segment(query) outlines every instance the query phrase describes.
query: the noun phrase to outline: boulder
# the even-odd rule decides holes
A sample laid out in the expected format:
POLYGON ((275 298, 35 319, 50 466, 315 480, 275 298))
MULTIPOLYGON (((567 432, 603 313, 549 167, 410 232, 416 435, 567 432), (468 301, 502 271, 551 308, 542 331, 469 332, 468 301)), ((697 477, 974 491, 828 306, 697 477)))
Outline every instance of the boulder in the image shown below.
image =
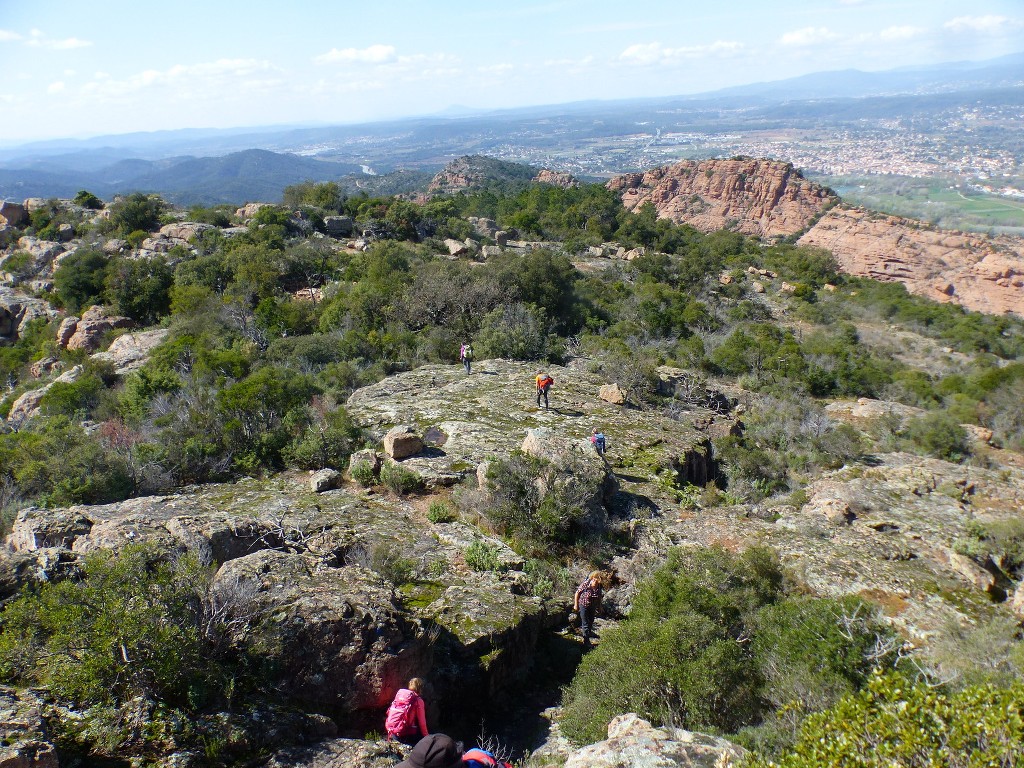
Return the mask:
POLYGON ((214 225, 197 222, 189 222, 185 221, 168 224, 160 228, 159 233, 166 237, 187 242, 200 235, 205 232, 217 229, 214 225))
POLYGON ((481 253, 484 258, 491 258, 498 256, 502 253, 502 247, 497 245, 486 245, 481 248, 481 253))
POLYGON ((324 222, 326 233, 332 237, 338 238, 351 236, 354 230, 354 221, 350 216, 328 216, 324 217, 324 222))
POLYGON ((51 308, 47 302, 24 295, 5 287, 0 287, 0 342, 17 340, 23 334, 28 323, 38 318, 49 318, 56 315, 56 311, 51 308))
POLYGON ((17 203, 6 201, 0 201, 0 223, 6 224, 13 227, 17 227, 28 221, 28 213, 24 205, 17 203))
POLYGON ((238 219, 247 220, 253 218, 259 210, 265 207, 274 205, 270 203, 264 203, 256 202, 254 203, 248 203, 236 210, 235 215, 238 219))
POLYGON ((564 768, 667 768, 727 768, 739 764, 746 753, 743 748, 722 738, 671 727, 656 728, 636 714, 630 713, 615 717, 608 726, 608 739, 582 748, 570 754, 564 768))
POLYGON ((127 241, 119 238, 110 238, 104 243, 102 248, 103 252, 109 255, 113 255, 124 252, 129 249, 129 245, 127 241))
POLYGON ((66 348, 68 343, 76 331, 80 318, 76 316, 68 316, 63 319, 57 331, 56 340, 57 345, 62 348, 66 348))
POLYGON ((30 367, 30 374, 35 378, 41 378, 55 370, 59 370, 63 367, 63 363, 55 357, 45 357, 33 363, 30 367))
POLYGON ((393 459, 398 460, 418 454, 423 450, 424 446, 422 439, 408 425, 400 425, 393 428, 386 433, 383 440, 383 449, 387 456, 393 459))
POLYGON ((626 394, 620 388, 617 383, 600 386, 598 393, 598 397, 602 400, 609 403, 617 405, 623 405, 626 401, 626 394))
POLYGON ((37 414, 41 400, 54 383, 73 383, 83 371, 82 365, 78 365, 58 376, 55 380, 40 388, 30 390, 22 394, 13 404, 7 418, 9 423, 17 423, 33 417, 37 414))
POLYGON ((7 224, 0 222, 0 248, 5 248, 13 243, 18 237, 18 230, 7 224))
POLYGON ((766 292, 766 289, 763 283, 759 281, 754 281, 751 286, 754 293, 762 294, 766 292))
POLYGON ((468 248, 464 242, 456 240, 452 238, 447 238, 443 241, 451 256, 458 256, 466 254, 468 252, 468 248))
POLYGON ((57 229, 56 236, 57 242, 66 243, 72 240, 75 236, 75 231, 73 226, 68 223, 61 223, 57 229))
POLYGON ((315 472, 310 475, 310 484, 311 490, 315 493, 321 493, 336 488, 340 486, 342 477, 341 473, 334 469, 326 468, 315 472))
POLYGON ((92 355, 92 359, 110 362, 114 367, 116 374, 122 376, 141 368, 149 358, 152 350, 164 341, 169 333, 168 329, 156 329, 152 330, 125 334, 115 339, 106 351, 92 355))
POLYGON ((416 627, 406 620, 391 588, 376 574, 357 565, 326 569, 307 556, 273 550, 265 550, 226 562, 215 575, 212 592, 245 613, 263 616, 264 620, 252 628, 237 627, 236 642, 255 644, 278 675, 274 686, 291 703, 321 711, 384 710, 396 690, 412 676, 431 666, 431 645, 418 639, 416 627))
POLYGON ((111 330, 130 327, 133 323, 130 319, 125 317, 108 315, 103 307, 95 305, 85 311, 77 323, 74 332, 67 342, 66 348, 70 350, 80 349, 91 352, 99 347, 105 334, 111 330))

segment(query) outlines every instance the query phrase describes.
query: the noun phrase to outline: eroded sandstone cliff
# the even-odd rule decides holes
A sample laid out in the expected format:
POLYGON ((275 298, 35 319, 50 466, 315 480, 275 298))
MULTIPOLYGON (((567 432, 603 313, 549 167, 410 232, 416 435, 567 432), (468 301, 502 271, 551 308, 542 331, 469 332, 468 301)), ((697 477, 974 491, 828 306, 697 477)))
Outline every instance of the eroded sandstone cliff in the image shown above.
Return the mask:
POLYGON ((1024 314, 1024 239, 1010 236, 994 237, 932 228, 913 220, 840 205, 829 211, 800 238, 799 244, 825 248, 833 253, 844 272, 887 282, 896 281, 903 282, 909 292, 942 302, 955 302, 969 309, 996 314, 1009 313, 1024 314))
POLYGON ((609 188, 620 193, 625 207, 634 212, 647 203, 653 203, 659 217, 686 224, 707 232, 727 228, 749 235, 767 238, 792 235, 805 229, 815 217, 839 199, 827 189, 806 179, 790 164, 772 160, 742 158, 729 160, 683 161, 674 165, 616 177, 607 184, 609 188))

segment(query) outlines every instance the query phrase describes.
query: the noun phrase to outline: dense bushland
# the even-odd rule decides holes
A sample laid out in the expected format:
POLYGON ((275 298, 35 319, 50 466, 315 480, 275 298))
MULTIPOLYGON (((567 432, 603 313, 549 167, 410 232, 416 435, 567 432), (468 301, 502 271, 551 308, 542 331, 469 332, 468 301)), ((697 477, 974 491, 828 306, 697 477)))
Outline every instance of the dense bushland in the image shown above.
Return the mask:
MULTIPOLYGON (((970 452, 959 423, 971 422, 992 428, 997 445, 1024 446, 1020 401, 1024 365, 1014 361, 1024 349, 1023 324, 910 297, 901 286, 844 278, 826 252, 787 244, 765 245, 727 230, 708 235, 656 218, 651 206, 629 214, 602 185, 565 189, 541 184, 438 197, 422 205, 391 197, 345 196, 334 184, 302 184, 285 191, 286 207, 262 207, 245 233, 206 232, 196 241, 197 256, 185 251, 133 260, 90 245, 61 260, 50 299, 74 312, 97 302, 144 325, 160 323, 171 333, 144 368, 120 381, 97 369, 47 395, 42 416, 1 435, 0 502, 8 519, 18 504, 107 501, 180 484, 295 467, 342 466, 361 439, 338 405, 352 390, 399 370, 426 363, 454 363, 462 340, 473 339, 478 355, 560 362, 568 353, 588 355, 641 406, 674 407, 654 395, 654 368, 662 363, 690 369, 698 379, 730 378, 767 400, 748 419, 748 434, 718 446, 735 496, 750 499, 794 489, 809 473, 839 464, 871 448, 858 436, 825 418, 813 398, 866 396, 892 398, 929 410, 924 418, 890 431, 888 443, 958 461, 970 452), (920 370, 860 338, 857 323, 902 323, 974 358, 954 374, 920 370), (553 242, 552 248, 493 257, 480 264, 442 258, 444 237, 475 237, 465 216, 493 216, 500 227, 553 242), (569 256, 608 240, 647 248, 644 256, 583 274, 574 267, 569 256), (331 214, 347 215, 374 240, 367 251, 340 250, 315 234, 331 214), (748 266, 772 270, 798 287, 792 296, 749 294, 742 279, 723 285, 720 274, 741 277, 748 266), (63 467, 40 469, 38 457, 55 448, 61 433, 63 467), (81 420, 100 423, 100 429, 76 433, 81 420)), ((25 231, 41 235, 66 222, 79 234, 106 232, 134 242, 172 215, 161 199, 136 193, 111 204, 109 218, 96 222, 54 202, 35 211, 25 231)), ((45 357, 58 358, 66 368, 84 361, 84 354, 56 348, 55 328, 39 321, 12 346, 0 349, 0 374, 8 384, 0 414, 32 385, 28 365, 45 357)), ((190 213, 219 227, 235 222, 224 206, 190 213)))
POLYGON ((597 648, 585 657, 564 698, 563 730, 574 742, 587 743, 603 739, 609 719, 623 712, 635 712, 655 723, 734 734, 745 728, 743 740, 760 746, 786 744, 801 716, 831 705, 845 694, 860 689, 875 667, 891 666, 897 642, 872 611, 856 598, 818 599, 791 593, 776 553, 763 548, 750 548, 738 556, 716 548, 672 551, 666 562, 639 587, 630 615, 618 626, 605 631, 597 648))

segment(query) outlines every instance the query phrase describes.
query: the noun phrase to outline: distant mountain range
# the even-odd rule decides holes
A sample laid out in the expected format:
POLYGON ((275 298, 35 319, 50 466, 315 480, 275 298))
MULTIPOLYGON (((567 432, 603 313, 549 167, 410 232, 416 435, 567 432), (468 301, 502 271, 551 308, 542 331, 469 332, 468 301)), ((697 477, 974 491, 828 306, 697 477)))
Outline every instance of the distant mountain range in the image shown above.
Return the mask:
MULTIPOLYGON (((637 133, 637 125, 653 125, 664 131, 722 131, 744 126, 784 127, 808 120, 852 120, 884 117, 895 112, 941 110, 976 99, 997 99, 999 103, 1024 103, 1024 52, 984 62, 962 62, 878 72, 845 71, 817 73, 781 81, 754 84, 697 95, 622 101, 593 101, 470 114, 464 109, 442 116, 348 126, 263 127, 228 130, 194 129, 39 142, 0 150, 0 198, 69 197, 84 188, 104 198, 130 191, 158 192, 177 204, 279 200, 284 187, 303 181, 343 180, 347 189, 400 192, 460 155, 479 154, 506 156, 510 148, 528 147, 535 155, 557 150, 570 159, 575 148, 637 133), (397 180, 377 175, 400 169, 406 172, 397 180)), ((634 170, 643 159, 609 152, 608 172, 634 170)), ((568 168, 586 178, 585 170, 568 168)))

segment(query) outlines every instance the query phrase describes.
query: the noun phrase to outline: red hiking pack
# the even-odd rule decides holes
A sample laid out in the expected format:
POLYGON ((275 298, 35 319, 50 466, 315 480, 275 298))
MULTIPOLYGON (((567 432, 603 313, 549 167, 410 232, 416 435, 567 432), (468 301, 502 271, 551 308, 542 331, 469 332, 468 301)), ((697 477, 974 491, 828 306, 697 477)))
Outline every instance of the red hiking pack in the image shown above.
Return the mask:
POLYGON ((386 714, 385 727, 388 736, 406 736, 418 732, 416 721, 415 703, 420 697, 413 691, 403 688, 398 691, 386 714))
POLYGON ((464 753, 462 759, 467 768, 512 768, 508 762, 497 760, 491 753, 477 748, 473 748, 464 753))

